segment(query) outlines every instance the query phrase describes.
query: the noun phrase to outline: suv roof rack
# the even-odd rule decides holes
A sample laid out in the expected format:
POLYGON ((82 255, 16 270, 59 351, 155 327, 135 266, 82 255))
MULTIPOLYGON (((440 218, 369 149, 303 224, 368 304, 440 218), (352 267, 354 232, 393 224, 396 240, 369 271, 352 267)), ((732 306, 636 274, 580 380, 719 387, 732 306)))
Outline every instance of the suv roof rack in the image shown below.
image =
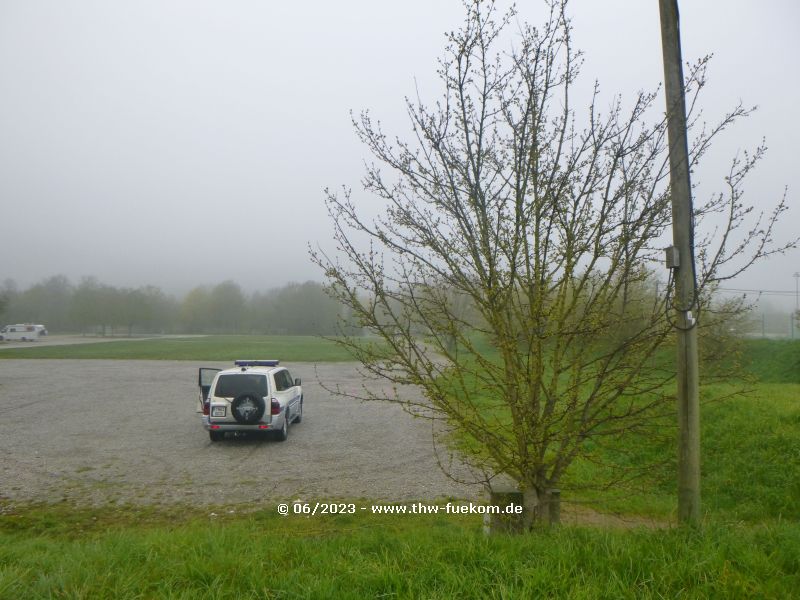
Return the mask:
POLYGON ((279 365, 279 360, 271 359, 269 360, 235 360, 234 362, 235 366, 246 367, 261 366, 265 366, 270 367, 279 365))

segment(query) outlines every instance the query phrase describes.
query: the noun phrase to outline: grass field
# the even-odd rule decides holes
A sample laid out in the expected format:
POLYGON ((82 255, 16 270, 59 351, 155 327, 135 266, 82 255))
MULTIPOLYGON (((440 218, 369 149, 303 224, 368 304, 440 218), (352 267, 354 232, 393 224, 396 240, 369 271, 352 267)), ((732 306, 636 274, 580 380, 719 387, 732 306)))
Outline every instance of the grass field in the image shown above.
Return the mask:
MULTIPOLYGON (((704 514, 711 519, 755 523, 785 519, 800 521, 800 384, 756 383, 749 392, 718 402, 705 403, 701 409, 702 499, 704 514)), ((618 473, 619 466, 634 469, 643 465, 653 465, 630 483, 609 489, 575 492, 577 496, 599 510, 646 515, 674 520, 675 512, 677 426, 673 418, 665 418, 657 425, 658 435, 629 436, 609 441, 592 461, 578 461, 569 478, 572 484, 603 481, 618 473)), ((739 389, 734 386, 714 385, 701 388, 701 398, 721 398, 739 389)))
MULTIPOLYGON (((698 530, 678 528, 614 530, 574 526, 538 531, 528 536, 484 538, 479 517, 404 515, 277 516, 275 508, 267 505, 247 514, 224 507, 175 506, 150 509, 112 506, 90 509, 63 505, 15 506, 0 501, 0 598, 441 598, 793 598, 800 586, 800 343, 757 341, 747 343, 743 364, 756 381, 746 393, 702 406, 703 488, 703 526, 698 530)), ((621 438, 605 457, 634 467, 662 458, 662 468, 640 482, 619 491, 564 495, 564 499, 590 501, 595 509, 652 515, 672 524, 675 510, 674 422, 666 419, 659 437, 621 438)), ((323 357, 321 340, 281 338, 250 338, 254 345, 246 347, 247 337, 223 337, 170 340, 73 346, 64 353, 96 351, 97 346, 125 345, 115 358, 188 358, 229 360, 229 355, 295 356, 269 343, 323 357)), ((700 389, 705 400, 728 395, 740 386, 714 383, 700 389)), ((594 464, 581 463, 573 476, 579 480, 599 479, 603 475, 594 464)), ((21 352, 59 350, 54 347, 27 349, 21 352)))
POLYGON ((193 360, 226 361, 242 358, 276 358, 286 361, 319 362, 331 362, 352 360, 350 356, 333 341, 311 336, 280 336, 216 335, 195 337, 131 340, 119 340, 95 343, 0 349, 0 358, 33 359, 105 359, 128 360, 193 360))
POLYGON ((162 514, 123 509, 91 511, 29 508, 0 518, 0 598, 356 598, 655 598, 678 597, 707 598, 790 598, 800 584, 800 526, 796 523, 760 527, 710 526, 701 533, 689 530, 604 530, 574 527, 543 531, 528 536, 484 538, 478 519, 465 517, 393 516, 278 517, 272 509, 244 515, 209 516, 211 511, 189 507, 162 514))
MULTIPOLYGON (((707 519, 755 523, 787 519, 800 521, 800 341, 746 340, 743 345, 742 370, 743 380, 736 382, 701 385, 701 465, 703 510, 707 519)), ((571 496, 600 510, 645 515, 675 521, 675 512, 677 425, 672 415, 662 419, 640 434, 632 433, 615 439, 605 440, 603 446, 596 448, 592 460, 579 460, 573 467, 563 487, 576 489, 571 496), (627 483, 604 489, 580 490, 583 485, 610 481, 621 474, 636 475, 627 483)))
POLYGON ((743 362, 746 369, 752 373, 761 383, 800 383, 800 340, 775 340, 757 339, 745 341, 743 362))

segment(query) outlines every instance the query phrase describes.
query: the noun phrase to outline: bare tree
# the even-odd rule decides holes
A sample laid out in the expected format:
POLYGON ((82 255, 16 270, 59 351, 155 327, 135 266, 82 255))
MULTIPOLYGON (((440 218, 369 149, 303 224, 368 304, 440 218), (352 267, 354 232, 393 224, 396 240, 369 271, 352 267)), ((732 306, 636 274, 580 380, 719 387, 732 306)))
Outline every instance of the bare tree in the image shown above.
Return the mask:
MULTIPOLYGON (((326 194, 339 254, 311 251, 313 260, 325 270, 329 289, 381 343, 369 344, 347 336, 340 340, 362 364, 365 373, 396 383, 393 395, 365 392, 365 397, 400 402, 408 409, 446 420, 470 449, 469 459, 489 472, 507 474, 520 484, 531 521, 542 518, 547 497, 592 438, 631 431, 675 397, 666 385, 675 375, 656 361, 657 351, 672 338, 667 296, 645 293, 666 241, 663 235, 670 222, 666 133, 664 115, 651 116, 657 93, 638 93, 627 108, 620 97, 601 111, 597 84, 582 126, 571 103, 582 56, 574 48, 564 1, 548 0, 549 18, 539 27, 522 24, 512 43, 507 42, 514 11, 501 15, 492 2, 466 0, 465 26, 450 35, 439 72, 445 93, 435 104, 406 100, 413 133, 411 141, 391 140, 367 112, 354 119, 355 130, 377 161, 367 167, 363 188, 382 202, 383 214, 375 219, 363 218, 349 190, 326 194), (420 402, 404 395, 402 383, 421 387, 426 399, 420 402)), ((789 245, 772 245, 772 227, 787 205, 781 199, 772 213, 759 217, 741 201, 740 180, 762 155, 762 149, 733 165, 726 192, 695 208, 695 221, 718 226, 696 240, 699 269, 694 300, 699 305, 706 287, 789 245)), ((712 127, 704 127, 693 102, 704 83, 706 59, 692 67, 686 83, 691 106, 693 168, 708 148, 712 138, 750 110, 739 105, 712 127)))

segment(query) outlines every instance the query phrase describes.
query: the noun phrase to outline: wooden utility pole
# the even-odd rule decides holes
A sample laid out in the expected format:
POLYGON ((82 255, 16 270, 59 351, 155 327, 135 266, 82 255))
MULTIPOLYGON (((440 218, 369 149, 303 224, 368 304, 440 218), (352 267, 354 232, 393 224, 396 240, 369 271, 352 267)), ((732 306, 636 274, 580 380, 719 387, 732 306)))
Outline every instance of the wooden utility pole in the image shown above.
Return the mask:
POLYGON ((696 319, 691 310, 697 305, 694 257, 693 221, 686 121, 685 96, 679 26, 678 0, 659 0, 667 114, 674 244, 678 256, 669 265, 673 270, 675 282, 675 302, 677 338, 677 369, 679 442, 678 451, 678 518, 681 523, 696 525, 700 520, 700 483, 699 374, 696 319))

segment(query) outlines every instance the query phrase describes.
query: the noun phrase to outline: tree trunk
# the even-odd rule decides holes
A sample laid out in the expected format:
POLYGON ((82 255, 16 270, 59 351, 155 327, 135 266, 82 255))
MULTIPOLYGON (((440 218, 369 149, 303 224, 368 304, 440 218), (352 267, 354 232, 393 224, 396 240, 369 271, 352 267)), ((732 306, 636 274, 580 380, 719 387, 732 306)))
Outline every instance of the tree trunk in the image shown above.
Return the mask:
POLYGON ((541 512, 542 506, 542 494, 536 486, 528 486, 523 491, 523 521, 526 530, 530 530, 542 523, 542 516, 541 512))
POLYGON ((535 486, 529 486, 523 490, 523 517, 524 525, 527 530, 542 526, 552 526, 560 523, 560 490, 556 489, 545 489, 535 486))

